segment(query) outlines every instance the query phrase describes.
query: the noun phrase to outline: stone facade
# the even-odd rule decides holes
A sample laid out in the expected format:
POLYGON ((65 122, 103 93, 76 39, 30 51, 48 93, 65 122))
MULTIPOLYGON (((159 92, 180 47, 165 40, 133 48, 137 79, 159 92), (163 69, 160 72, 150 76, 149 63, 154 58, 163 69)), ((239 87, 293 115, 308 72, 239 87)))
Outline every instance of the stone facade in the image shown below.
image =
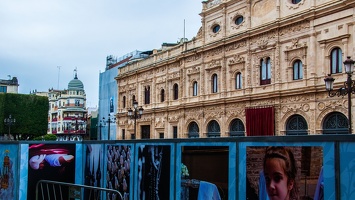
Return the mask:
MULTIPOLYGON (((348 117, 347 97, 328 97, 328 93, 325 89, 324 78, 331 73, 331 55, 334 49, 340 49, 342 61, 348 56, 354 57, 354 44, 355 1, 349 0, 301 0, 294 3, 290 0, 211 0, 202 2, 201 27, 196 36, 189 41, 183 41, 174 46, 154 51, 150 57, 130 64, 120 69, 117 77, 118 91, 117 128, 116 139, 130 139, 130 135, 134 133, 134 121, 128 117, 127 112, 134 98, 145 109, 142 118, 138 119, 136 138, 142 138, 142 132, 149 131, 148 138, 174 138, 172 137, 185 138, 189 136, 189 125, 193 122, 198 125, 199 137, 208 137, 208 124, 213 120, 219 124, 221 137, 230 136, 230 125, 236 118, 246 125, 246 107, 273 106, 275 110, 275 135, 286 135, 288 120, 297 114, 307 122, 306 134, 323 134, 324 120, 332 113, 336 112, 348 117), (297 61, 302 64, 301 77, 294 78, 294 65, 297 61), (266 75, 260 71, 264 64, 269 66, 266 75), (194 83, 197 87, 197 95, 194 96, 194 83), (263 82, 265 75, 269 82, 263 82), (173 133, 177 127, 177 136, 173 133), (148 127, 144 131, 141 126, 148 127)), ((335 80, 335 88, 342 86, 347 77, 342 66, 342 72, 332 73, 335 80)))

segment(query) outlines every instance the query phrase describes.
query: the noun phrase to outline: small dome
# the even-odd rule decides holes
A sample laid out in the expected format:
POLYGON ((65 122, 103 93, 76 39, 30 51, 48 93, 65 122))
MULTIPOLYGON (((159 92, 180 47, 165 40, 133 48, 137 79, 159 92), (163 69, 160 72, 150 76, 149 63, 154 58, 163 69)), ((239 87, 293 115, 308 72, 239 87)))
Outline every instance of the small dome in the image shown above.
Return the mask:
POLYGON ((68 90, 84 90, 84 86, 82 82, 77 78, 77 74, 76 73, 74 79, 69 82, 68 86, 68 90))

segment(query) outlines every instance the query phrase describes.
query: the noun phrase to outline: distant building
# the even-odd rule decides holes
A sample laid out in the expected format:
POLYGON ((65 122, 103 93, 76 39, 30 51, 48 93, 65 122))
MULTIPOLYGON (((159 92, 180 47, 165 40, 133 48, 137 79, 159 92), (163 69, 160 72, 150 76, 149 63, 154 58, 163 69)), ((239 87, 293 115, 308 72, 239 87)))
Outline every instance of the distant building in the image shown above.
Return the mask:
POLYGON ((118 69, 126 65, 132 61, 141 60, 148 57, 152 52, 150 51, 134 51, 119 58, 118 59, 111 55, 106 57, 106 67, 104 72, 100 73, 99 78, 99 101, 98 126, 98 140, 116 139, 116 129, 115 116, 117 112, 118 91, 117 87, 117 83, 115 79, 118 73, 118 69), (108 137, 108 132, 110 128, 110 137, 108 137), (110 126, 108 121, 108 119, 110 119, 110 126))
POLYGON ((83 140, 83 138, 87 132, 87 117, 86 100, 86 96, 83 83, 78 79, 76 69, 75 74, 73 81, 72 79, 68 84, 68 89, 62 90, 49 89, 47 93, 34 91, 36 95, 40 95, 42 96, 47 95, 49 99, 48 128, 47 134, 55 134, 59 141, 66 141, 83 140))
POLYGON ((8 80, 0 79, 0 93, 18 93, 18 86, 19 86, 17 77, 12 77, 12 80, 11 77, 10 75, 8 80))

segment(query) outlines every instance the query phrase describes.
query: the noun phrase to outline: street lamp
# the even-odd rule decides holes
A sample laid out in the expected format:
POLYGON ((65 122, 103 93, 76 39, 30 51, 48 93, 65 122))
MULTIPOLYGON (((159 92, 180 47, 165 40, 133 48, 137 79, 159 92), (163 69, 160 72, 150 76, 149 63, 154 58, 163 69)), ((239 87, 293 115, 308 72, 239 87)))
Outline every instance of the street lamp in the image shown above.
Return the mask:
POLYGON ((9 140, 11 137, 11 126, 15 124, 16 123, 16 119, 14 117, 13 119, 10 113, 9 117, 4 119, 4 122, 7 127, 8 125, 9 130, 8 135, 9 140))
POLYGON ((330 98, 331 97, 338 96, 338 97, 347 95, 348 99, 348 121, 349 129, 348 131, 350 135, 352 132, 351 108, 351 94, 355 94, 355 82, 352 78, 352 74, 354 70, 354 62, 349 55, 345 61, 344 60, 345 71, 348 76, 347 77, 347 81, 344 82, 344 86, 336 90, 333 90, 333 84, 335 79, 329 73, 328 76, 323 80, 325 81, 326 89, 329 93, 330 98))
POLYGON ((110 140, 110 125, 111 123, 115 123, 116 121, 116 119, 115 118, 111 118, 111 116, 112 115, 108 114, 108 118, 105 122, 105 117, 102 118, 102 122, 103 122, 105 126, 107 122, 108 124, 108 140, 110 140))
POLYGON ((138 109, 138 103, 139 102, 135 101, 133 103, 133 109, 134 109, 133 111, 130 107, 128 111, 128 116, 132 119, 134 119, 134 138, 132 139, 135 139, 136 133, 136 120, 140 118, 141 118, 144 109, 143 109, 141 105, 138 109))
POLYGON ((100 124, 95 126, 98 127, 99 127, 99 140, 102 140, 101 131, 103 126, 101 121, 98 123, 100 124))

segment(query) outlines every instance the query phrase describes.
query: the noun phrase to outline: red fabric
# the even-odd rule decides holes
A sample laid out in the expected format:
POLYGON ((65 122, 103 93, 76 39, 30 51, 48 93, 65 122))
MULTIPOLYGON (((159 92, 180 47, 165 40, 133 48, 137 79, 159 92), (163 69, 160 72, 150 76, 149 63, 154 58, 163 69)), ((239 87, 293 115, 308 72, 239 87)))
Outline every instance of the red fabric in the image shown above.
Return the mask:
POLYGON ((267 107, 265 108, 246 108, 246 128, 247 136, 273 136, 274 134, 274 107, 267 107))

